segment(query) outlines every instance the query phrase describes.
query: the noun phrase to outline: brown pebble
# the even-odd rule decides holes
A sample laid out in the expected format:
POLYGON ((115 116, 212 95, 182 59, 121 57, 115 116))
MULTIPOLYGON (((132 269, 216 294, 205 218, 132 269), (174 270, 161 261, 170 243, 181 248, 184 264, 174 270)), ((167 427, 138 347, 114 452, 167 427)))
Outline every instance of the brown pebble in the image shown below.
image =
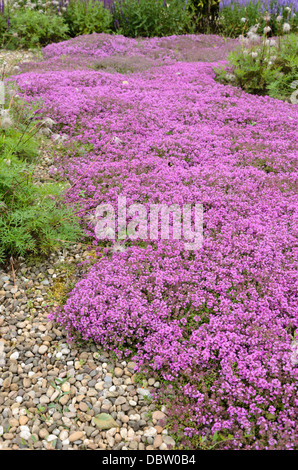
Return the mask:
POLYGON ((69 436, 69 441, 72 442, 82 439, 84 437, 84 433, 81 431, 77 431, 73 433, 69 436))

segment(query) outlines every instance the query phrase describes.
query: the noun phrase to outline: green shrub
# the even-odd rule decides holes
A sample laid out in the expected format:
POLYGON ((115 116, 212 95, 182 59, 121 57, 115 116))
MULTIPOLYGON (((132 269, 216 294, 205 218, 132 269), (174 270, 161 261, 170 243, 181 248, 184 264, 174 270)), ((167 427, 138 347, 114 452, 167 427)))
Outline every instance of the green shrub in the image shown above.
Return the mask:
POLYGON ((116 0, 112 9, 115 30, 127 37, 136 37, 140 36, 147 37, 157 37, 182 34, 192 31, 192 22, 193 12, 188 3, 184 0, 116 0))
POLYGON ((60 184, 36 184, 33 178, 34 166, 33 162, 38 157, 38 142, 33 136, 34 125, 24 127, 28 129, 24 131, 16 130, 15 123, 7 112, 0 117, 0 262, 4 261, 8 256, 23 256, 30 254, 45 255, 54 249, 59 247, 66 241, 75 241, 82 233, 77 219, 74 215, 73 210, 62 202, 64 187, 60 184))
POLYGON ((251 43, 249 38, 243 38, 243 44, 240 50, 232 52, 228 58, 230 65, 215 69, 217 78, 220 82, 233 84, 240 87, 247 92, 264 96, 268 95, 275 98, 287 101, 291 101, 291 96, 295 87, 295 83, 298 79, 298 35, 291 34, 282 38, 274 39, 269 39, 264 35, 258 44, 251 43))
POLYGON ((4 45, 9 48, 14 49, 19 47, 28 48, 34 48, 63 40, 67 38, 68 28, 62 17, 52 14, 46 14, 34 10, 26 9, 13 12, 13 13, 10 17, 10 26, 8 30, 4 35, 4 45))
POLYGON ((64 15, 65 20, 69 28, 70 37, 75 37, 79 35, 105 32, 111 32, 112 16, 109 10, 105 8, 101 0, 88 0, 84 1, 78 0, 71 0, 64 15))

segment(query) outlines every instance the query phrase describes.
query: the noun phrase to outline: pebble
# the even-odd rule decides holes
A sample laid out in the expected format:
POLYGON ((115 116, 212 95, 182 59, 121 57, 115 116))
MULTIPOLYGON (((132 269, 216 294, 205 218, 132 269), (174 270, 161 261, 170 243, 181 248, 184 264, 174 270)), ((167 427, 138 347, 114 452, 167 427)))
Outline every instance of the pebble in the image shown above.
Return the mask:
POLYGON ((27 440, 31 437, 31 433, 29 427, 25 425, 24 426, 20 426, 20 437, 25 440, 27 440))
POLYGON ((45 354, 47 352, 48 348, 46 345, 43 345, 39 347, 38 352, 40 354, 45 354))
POLYGON ((72 442, 74 442, 80 440, 84 437, 84 433, 80 431, 77 431, 73 433, 69 436, 69 441, 72 442))
POLYGON ((15 360, 17 360, 19 357, 19 352, 15 352, 10 355, 10 359, 15 360))

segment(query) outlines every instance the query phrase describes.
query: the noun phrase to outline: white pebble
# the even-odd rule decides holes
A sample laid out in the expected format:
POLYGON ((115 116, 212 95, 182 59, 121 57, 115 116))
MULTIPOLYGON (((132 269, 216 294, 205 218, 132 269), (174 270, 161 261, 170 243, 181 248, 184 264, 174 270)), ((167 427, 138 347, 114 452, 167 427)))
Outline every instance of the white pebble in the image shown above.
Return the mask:
POLYGON ((144 430, 144 436, 147 437, 152 437, 156 435, 157 433, 156 429, 152 427, 150 427, 144 430))
POLYGON ((25 440, 28 440, 31 436, 31 434, 28 426, 20 426, 21 434, 20 432, 20 437, 25 440))
POLYGON ((17 360, 19 357, 19 352, 15 351, 17 352, 13 352, 15 353, 11 354, 10 359, 15 360, 17 360))
POLYGON ((69 435, 67 431, 65 429, 61 431, 59 435, 59 437, 62 442, 66 440, 67 438, 68 440, 68 435, 69 435))
POLYGON ((66 355, 70 353, 70 350, 67 348, 63 348, 61 351, 61 353, 66 355))

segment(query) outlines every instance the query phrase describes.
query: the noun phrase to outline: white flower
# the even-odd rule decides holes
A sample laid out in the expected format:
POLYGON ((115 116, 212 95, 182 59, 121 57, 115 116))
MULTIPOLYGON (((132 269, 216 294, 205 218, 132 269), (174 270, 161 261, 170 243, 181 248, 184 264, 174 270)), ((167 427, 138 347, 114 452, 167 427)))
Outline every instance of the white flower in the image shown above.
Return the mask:
POLYGON ((52 119, 48 117, 47 117, 41 121, 41 125, 45 127, 47 127, 51 129, 53 128, 53 127, 56 123, 57 122, 52 119))
POLYGON ((268 38, 269 44, 269 46, 272 47, 276 47, 277 45, 277 43, 275 39, 270 38, 269 40, 268 38))
POLYGON ((247 35, 249 39, 252 43, 257 43, 259 41, 260 37, 260 36, 252 32, 248 32, 247 35))
POLYGON ((13 120, 12 119, 9 115, 9 111, 7 109, 3 109, 2 111, 1 109, 0 126, 1 128, 6 129, 11 128, 14 124, 13 120))
POLYGON ((243 19, 242 17, 240 21, 243 23, 247 22, 246 21, 246 18, 243 17, 243 19))
POLYGON ((286 11, 291 12, 291 8, 289 7, 285 7, 285 9, 286 11))
POLYGON ((291 25, 290 27, 289 23, 284 23, 283 26, 283 32, 289 32, 291 29, 291 25))
POLYGON ((249 32, 253 33, 257 33, 258 27, 259 29, 259 24, 257 24, 249 28, 249 32))
POLYGON ((256 52, 251 52, 251 56, 254 60, 258 55, 258 53, 256 52))
POLYGON ((271 38, 265 40, 265 45, 271 47, 276 47, 277 45, 277 44, 276 40, 275 40, 271 38))
POLYGON ((263 31, 264 31, 265 35, 266 34, 271 31, 271 28, 268 26, 266 26, 263 31))
POLYGON ((263 18, 265 22, 269 22, 271 18, 269 14, 267 14, 269 13, 265 14, 263 18))
POLYGON ((282 15, 281 17, 280 15, 276 17, 276 21, 279 22, 281 22, 283 18, 282 19, 282 15))

